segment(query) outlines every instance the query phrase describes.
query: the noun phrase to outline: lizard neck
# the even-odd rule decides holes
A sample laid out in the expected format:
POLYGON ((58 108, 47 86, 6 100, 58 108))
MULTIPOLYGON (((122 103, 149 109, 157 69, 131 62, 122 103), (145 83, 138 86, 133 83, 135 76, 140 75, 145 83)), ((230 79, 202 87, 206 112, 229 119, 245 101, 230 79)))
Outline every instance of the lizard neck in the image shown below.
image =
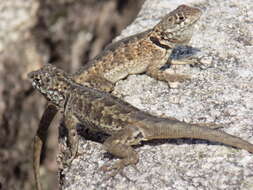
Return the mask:
POLYGON ((62 77, 56 77, 55 76, 54 83, 51 87, 44 91, 41 91, 47 99, 55 105, 60 108, 64 108, 65 105, 68 100, 69 94, 73 91, 72 86, 72 80, 64 76, 60 76, 62 77))

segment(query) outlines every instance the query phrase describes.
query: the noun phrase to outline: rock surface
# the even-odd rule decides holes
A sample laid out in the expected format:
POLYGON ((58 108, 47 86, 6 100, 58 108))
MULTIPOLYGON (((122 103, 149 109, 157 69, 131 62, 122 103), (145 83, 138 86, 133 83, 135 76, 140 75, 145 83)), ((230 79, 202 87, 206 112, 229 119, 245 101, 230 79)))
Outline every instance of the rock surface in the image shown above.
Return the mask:
MULTIPOLYGON (((251 0, 240 1, 234 0, 221 1, 197 0, 186 1, 180 0, 176 1, 162 0, 146 0, 138 17, 122 34, 118 39, 147 29, 157 23, 160 17, 182 4, 192 5, 202 9, 203 14, 198 24, 190 45, 198 50, 195 56, 200 58, 203 64, 194 66, 184 65, 171 68, 177 72, 183 72, 192 76, 192 80, 179 85, 176 89, 169 89, 166 83, 157 81, 145 75, 131 76, 117 84, 114 94, 120 97, 139 108, 156 115, 170 116, 186 122, 199 123, 212 122, 223 125, 222 130, 240 137, 253 143, 253 62, 253 27, 252 23, 253 17, 253 5, 251 0)), ((124 168, 124 173, 130 180, 119 175, 114 178, 106 179, 106 174, 99 170, 101 166, 115 162, 115 158, 109 157, 102 148, 102 144, 92 141, 87 141, 82 137, 79 150, 84 153, 73 161, 70 168, 63 168, 61 178, 61 187, 66 190, 97 189, 146 189, 176 189, 180 190, 189 189, 241 189, 248 190, 253 189, 253 155, 244 150, 240 150, 212 142, 188 139, 170 140, 163 140, 144 143, 136 148, 141 160, 137 165, 139 172, 130 167, 124 168)), ((188 48, 181 48, 182 54, 189 54, 188 48)))

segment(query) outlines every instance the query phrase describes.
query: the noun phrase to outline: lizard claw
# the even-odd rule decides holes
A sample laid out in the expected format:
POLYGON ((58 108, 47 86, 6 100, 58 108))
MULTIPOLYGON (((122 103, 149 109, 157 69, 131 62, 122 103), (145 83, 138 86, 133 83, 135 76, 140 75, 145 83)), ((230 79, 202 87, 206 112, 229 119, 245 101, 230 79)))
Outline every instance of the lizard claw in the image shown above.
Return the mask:
POLYGON ((119 173, 122 175, 122 171, 121 173, 120 170, 115 168, 115 165, 111 166, 104 165, 99 169, 102 170, 104 172, 105 172, 112 171, 112 172, 106 177, 106 181, 107 180, 115 176, 119 173), (113 170, 115 171, 113 171, 112 170, 113 170))
POLYGON ((113 169, 113 171, 110 175, 110 177, 113 177, 119 173, 124 167, 124 165, 120 162, 122 161, 119 161, 117 162, 111 166, 108 166, 104 165, 101 167, 101 171, 102 170, 105 172, 112 171, 113 169))
POLYGON ((86 154, 90 154, 84 151, 80 152, 77 151, 79 150, 77 150, 72 153, 69 149, 69 151, 65 153, 67 158, 65 162, 63 163, 68 166, 69 166, 75 158, 76 158, 81 155, 86 154))

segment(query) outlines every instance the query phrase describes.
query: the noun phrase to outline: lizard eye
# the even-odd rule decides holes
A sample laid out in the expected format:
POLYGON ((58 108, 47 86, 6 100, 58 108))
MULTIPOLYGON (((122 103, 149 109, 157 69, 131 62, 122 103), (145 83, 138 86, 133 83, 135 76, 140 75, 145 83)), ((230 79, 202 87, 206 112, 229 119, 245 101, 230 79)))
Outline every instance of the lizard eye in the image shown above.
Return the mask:
POLYGON ((41 80, 38 78, 34 78, 32 84, 33 87, 36 88, 41 85, 41 80))

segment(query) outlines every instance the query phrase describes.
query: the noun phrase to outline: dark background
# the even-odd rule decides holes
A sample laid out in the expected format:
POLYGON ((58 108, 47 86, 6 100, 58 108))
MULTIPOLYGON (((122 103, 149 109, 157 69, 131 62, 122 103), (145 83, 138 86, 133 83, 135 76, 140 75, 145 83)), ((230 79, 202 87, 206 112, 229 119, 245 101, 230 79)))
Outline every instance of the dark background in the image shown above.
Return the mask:
MULTIPOLYGON (((32 170, 32 141, 38 126, 38 123, 46 104, 46 102, 43 97, 33 91, 31 85, 26 76, 28 72, 40 68, 44 63, 48 62, 53 63, 69 72, 73 72, 86 63, 90 59, 96 55, 135 18, 144 0, 39 0, 40 6, 37 12, 35 25, 31 29, 25 36, 14 43, 9 45, 0 56, 0 153, 0 190, 25 189, 27 190, 34 189, 34 180, 32 170)), ((42 177, 43 183, 48 184, 48 189, 57 189, 57 177, 56 173, 57 169, 56 161, 58 134, 57 126, 59 119, 56 119, 51 127, 46 151, 42 159, 42 177)))

